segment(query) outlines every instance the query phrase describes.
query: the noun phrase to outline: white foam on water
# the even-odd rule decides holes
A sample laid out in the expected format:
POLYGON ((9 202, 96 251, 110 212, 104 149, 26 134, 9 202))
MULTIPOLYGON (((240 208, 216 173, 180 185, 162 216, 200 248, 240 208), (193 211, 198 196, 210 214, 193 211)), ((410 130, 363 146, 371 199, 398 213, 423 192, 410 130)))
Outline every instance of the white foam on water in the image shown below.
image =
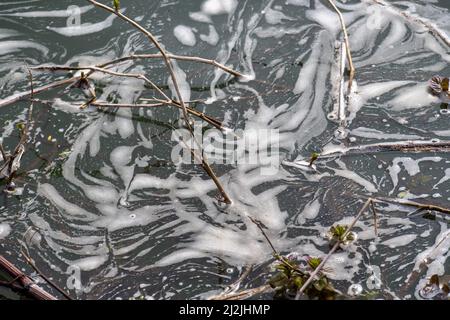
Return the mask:
POLYGON ((62 214, 69 216, 67 217, 73 216, 74 218, 89 221, 95 220, 95 215, 94 215, 78 206, 65 200, 59 193, 54 186, 47 183, 38 185, 38 191, 37 189, 38 194, 48 199, 53 205, 62 210, 62 214))
POLYGON ((67 37, 73 37, 82 36, 86 35, 100 32, 112 26, 113 22, 117 16, 112 14, 104 20, 100 22, 94 23, 84 23, 78 26, 76 25, 72 26, 60 27, 53 27, 47 26, 47 29, 67 37))
POLYGON ((270 24, 279 24, 283 22, 283 20, 287 20, 291 21, 295 19, 286 15, 282 12, 277 10, 271 9, 270 7, 265 9, 265 20, 270 24))
POLYGON ((213 46, 216 46, 219 41, 219 36, 214 26, 210 25, 209 28, 209 33, 208 35, 200 34, 200 38, 203 42, 204 41, 213 46))
POLYGON ((439 99, 431 94, 427 91, 428 84, 426 83, 419 83, 419 84, 402 89, 398 90, 398 93, 395 98, 394 98, 388 102, 391 110, 396 111, 400 111, 409 109, 414 108, 419 108, 423 107, 428 106, 434 103, 439 103, 439 99))
POLYGON ((425 162, 429 161, 434 162, 439 162, 443 160, 441 157, 424 157, 416 160, 410 157, 397 157, 393 159, 392 164, 387 169, 389 173, 391 179, 393 183, 393 188, 391 194, 395 189, 398 184, 399 178, 399 174, 402 170, 400 163, 403 167, 405 169, 409 176, 413 176, 417 175, 420 171, 420 165, 419 167, 420 162, 425 162))
POLYGON ((383 241, 380 244, 387 246, 389 246, 391 248, 395 248, 407 245, 415 240, 416 240, 417 236, 416 234, 407 234, 399 236, 383 241))
POLYGON ((302 224, 308 219, 314 219, 318 216, 320 209, 321 206, 318 198, 306 204, 302 212, 298 215, 297 220, 297 224, 302 224))
POLYGON ((82 258, 74 261, 70 261, 72 266, 76 266, 79 268, 83 271, 91 271, 97 269, 107 262, 109 256, 105 255, 103 256, 94 256, 82 258))
POLYGON ((196 42, 196 38, 192 28, 184 25, 178 25, 174 28, 173 33, 174 35, 181 44, 188 46, 195 46, 196 42))
POLYGON ((310 0, 286 0, 286 4, 290 5, 299 6, 309 6, 310 2, 310 0))
POLYGON ((0 39, 4 39, 12 37, 19 36, 20 34, 19 32, 14 30, 2 28, 0 28, 0 39))
POLYGON ((212 23, 211 17, 206 14, 200 11, 201 12, 190 12, 189 15, 190 18, 195 21, 206 23, 212 23))
POLYGON ((88 6, 83 6, 81 7, 77 6, 77 9, 73 11, 68 9, 64 10, 60 10, 38 11, 28 11, 24 12, 4 13, 0 13, 0 16, 26 17, 36 18, 40 18, 44 17, 48 18, 67 17, 69 17, 75 13, 83 14, 94 8, 94 6, 92 5, 86 5, 88 6))
POLYGON ((421 138, 421 136, 414 135, 402 134, 387 133, 373 128, 359 127, 354 129, 350 130, 351 135, 354 136, 366 138, 379 139, 386 140, 390 139, 403 140, 416 140, 421 138))
POLYGON ((0 223, 0 239, 4 239, 10 234, 11 230, 11 226, 9 224, 5 223, 0 223))
MULTIPOLYGON (((186 73, 179 67, 177 62, 172 60, 172 63, 174 71, 177 81, 181 96, 184 102, 185 101, 189 101, 191 98, 191 87, 187 79, 186 73)), ((171 91, 173 97, 177 97, 177 94, 171 78, 170 76, 168 79, 168 85, 171 91)))
POLYGON ((208 15, 218 15, 227 13, 231 13, 235 9, 237 5, 237 1, 235 0, 208 0, 204 1, 201 7, 202 12, 208 15))
POLYGON ((4 55, 22 51, 28 49, 34 49, 40 51, 43 56, 45 57, 49 54, 49 49, 46 47, 40 44, 34 42, 23 40, 10 40, 8 41, 1 41, 0 44, 0 55, 4 55))

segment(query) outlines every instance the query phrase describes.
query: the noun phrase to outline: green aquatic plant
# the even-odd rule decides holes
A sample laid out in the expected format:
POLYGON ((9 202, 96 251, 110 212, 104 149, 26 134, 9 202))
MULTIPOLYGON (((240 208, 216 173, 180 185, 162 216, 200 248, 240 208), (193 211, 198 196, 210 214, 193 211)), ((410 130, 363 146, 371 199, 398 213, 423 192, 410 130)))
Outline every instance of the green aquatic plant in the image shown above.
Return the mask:
POLYGON ((311 156, 309 163, 310 168, 316 160, 317 160, 320 155, 319 153, 315 152, 314 151, 311 155, 311 156))
POLYGON ((327 235, 329 239, 332 243, 330 244, 333 244, 339 241, 340 242, 346 245, 356 240, 356 234, 353 232, 347 232, 349 227, 346 225, 341 225, 337 224, 337 225, 331 227, 329 230, 327 235))
POLYGON ((307 261, 309 266, 314 270, 319 266, 322 261, 322 259, 315 257, 310 257, 307 261))
MULTIPOLYGON (((309 257, 306 261, 307 265, 299 265, 294 259, 285 259, 275 265, 276 274, 269 279, 268 284, 275 289, 275 299, 293 299, 298 291, 305 283, 310 276, 310 271, 311 271, 318 267, 322 260, 316 257, 309 257)), ((320 273, 317 278, 312 283, 305 292, 309 299, 334 299, 338 293, 333 287, 326 275, 320 273)))
POLYGON ((120 0, 113 0, 113 5, 116 11, 119 11, 120 7, 120 0))

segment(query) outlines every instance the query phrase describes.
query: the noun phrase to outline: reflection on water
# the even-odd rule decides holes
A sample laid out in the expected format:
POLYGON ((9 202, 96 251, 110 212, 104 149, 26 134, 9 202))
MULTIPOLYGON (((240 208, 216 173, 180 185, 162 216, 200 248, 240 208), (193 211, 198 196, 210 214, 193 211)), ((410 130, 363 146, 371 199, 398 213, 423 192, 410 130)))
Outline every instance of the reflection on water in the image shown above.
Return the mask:
MULTIPOLYGON (((218 292, 237 278, 247 264, 257 266, 243 285, 253 287, 264 283, 272 253, 260 232, 247 216, 257 218, 266 226, 269 237, 281 252, 320 256, 329 250, 323 235, 332 223, 349 223, 364 202, 364 196, 397 196, 445 206, 450 199, 448 154, 444 153, 410 153, 390 152, 335 158, 319 164, 315 173, 294 164, 308 159, 311 153, 331 148, 400 140, 449 139, 448 116, 439 112, 439 102, 426 91, 426 83, 434 74, 449 75, 450 49, 419 25, 392 11, 382 11, 369 0, 338 3, 347 24, 357 75, 348 110, 345 139, 336 134, 337 124, 327 118, 336 103, 335 86, 336 40, 341 38, 339 20, 325 0, 169 1, 150 2, 138 0, 124 4, 125 13, 152 31, 172 53, 204 56, 228 65, 254 78, 249 81, 238 81, 211 66, 179 61, 176 66, 185 100, 203 99, 208 101, 197 108, 219 119, 232 129, 279 129, 279 151, 275 156, 284 161, 276 175, 261 175, 258 165, 213 165, 235 203, 227 209, 217 205, 215 185, 197 165, 175 165, 170 162, 172 148, 171 127, 178 124, 179 111, 171 108, 127 109, 104 112, 88 109, 80 112, 74 104, 82 99, 76 92, 49 91, 41 95, 42 99, 58 98, 50 105, 35 105, 35 126, 17 183, 25 188, 21 196, 0 195, 0 253, 29 271, 24 258, 17 253, 26 230, 31 226, 39 231, 39 240, 28 244, 38 267, 63 287, 78 274, 81 281, 70 293, 79 298, 128 299, 135 296, 150 299, 203 298, 218 292)), ((22 64, 95 64, 128 54, 156 52, 148 40, 123 22, 79 0, 79 8, 69 8, 75 1, 58 1, 56 7, 33 1, 0 3, 0 82, 3 98, 29 88, 22 64)), ((359 283, 365 291, 381 289, 385 298, 420 298, 417 291, 429 275, 448 273, 449 223, 439 217, 430 221, 406 208, 392 204, 379 206, 379 237, 374 234, 372 216, 366 215, 356 225, 357 243, 331 257, 329 264, 336 287, 345 292, 352 283, 359 283)), ((136 79, 118 79, 94 75, 100 99, 130 104, 155 94, 136 79)), ((443 1, 391 1, 396 7, 420 15, 448 33, 449 11, 443 1)), ((15 126, 26 118, 26 101, 2 108, 2 138, 4 147, 11 151, 19 139, 15 126)), ((119 64, 117 71, 147 74, 162 87, 172 88, 160 60, 119 64)), ((35 86, 43 85, 60 75, 36 74, 35 86)))

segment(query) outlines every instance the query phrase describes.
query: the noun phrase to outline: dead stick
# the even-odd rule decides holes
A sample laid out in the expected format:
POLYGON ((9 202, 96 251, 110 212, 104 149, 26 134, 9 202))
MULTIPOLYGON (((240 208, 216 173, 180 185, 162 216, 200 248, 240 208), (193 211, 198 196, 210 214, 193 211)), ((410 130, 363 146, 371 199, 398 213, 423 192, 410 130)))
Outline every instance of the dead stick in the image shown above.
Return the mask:
POLYGON ((344 19, 341 12, 340 11, 336 6, 333 1, 334 0, 327 0, 334 9, 338 15, 340 20, 341 26, 343 32, 346 49, 347 57, 349 64, 350 71, 348 89, 348 94, 350 94, 353 81, 355 73, 355 69, 353 63, 350 48, 348 35, 344 19))
MULTIPOLYGON (((144 34, 155 46, 161 54, 171 77, 173 85, 181 107, 182 107, 183 115, 186 126, 189 130, 197 146, 201 146, 200 145, 195 136, 190 122, 190 118, 184 102, 181 93, 171 60, 166 51, 155 37, 147 30, 135 21, 129 18, 117 10, 93 0, 86 0, 96 6, 101 8, 117 16, 127 22, 144 34)), ((213 170, 210 166, 205 155, 201 153, 202 166, 208 174, 211 177, 222 196, 224 202, 230 204, 231 200, 213 170)), ((195 150, 190 151, 194 154, 195 150)))
POLYGON ((34 70, 39 70, 62 71, 85 70, 95 71, 115 76, 122 77, 134 78, 142 80, 148 84, 161 94, 165 98, 169 100, 168 96, 154 83, 143 74, 123 73, 114 71, 100 67, 94 66, 78 67, 56 66, 38 66, 31 68, 34 70))
POLYGON ((36 299, 41 300, 57 300, 57 298, 52 295, 44 290, 33 282, 30 278, 21 271, 5 258, 0 254, 0 268, 13 278, 18 282, 19 282, 26 292, 31 296, 36 299))
MULTIPOLYGON (((311 274, 310 276, 300 289, 298 291, 295 298, 297 300, 299 300, 303 293, 309 285, 314 279, 315 277, 321 270, 325 264, 331 256, 337 249, 341 243, 341 239, 339 239, 334 245, 327 255, 326 256, 317 267, 311 274)), ((348 234, 354 226, 360 217, 365 211, 368 207, 372 199, 370 197, 365 203, 353 220, 342 237, 342 239, 345 239, 348 234)))
MULTIPOLYGON (((120 104, 108 103, 99 101, 96 101, 89 104, 96 107, 117 108, 147 108, 160 107, 170 105, 180 108, 180 105, 173 101, 163 101, 158 103, 150 104, 120 104)), ((194 109, 188 107, 187 109, 189 113, 201 119, 220 130, 223 130, 224 128, 223 124, 218 120, 203 113, 194 109)))
MULTIPOLYGON (((230 68, 223 65, 216 61, 211 59, 207 59, 199 57, 191 56, 175 55, 167 52, 167 57, 171 59, 185 61, 189 61, 202 63, 211 65, 221 69, 226 72, 231 74, 237 77, 244 77, 244 75, 230 68)), ((125 56, 111 61, 107 64, 114 64, 130 60, 146 59, 159 58, 164 58, 162 54, 132 54, 134 55, 125 56)))
POLYGON ((428 210, 435 211, 447 214, 450 214, 450 209, 436 205, 424 204, 409 200, 401 199, 395 199, 379 197, 372 199, 372 200, 379 203, 386 202, 398 204, 408 206, 416 207, 416 208, 428 210))
POLYGON ((213 296, 207 299, 210 300, 240 300, 247 299, 257 294, 261 294, 270 291, 274 290, 273 289, 270 285, 263 285, 261 286, 256 288, 248 289, 238 292, 223 295, 213 296))

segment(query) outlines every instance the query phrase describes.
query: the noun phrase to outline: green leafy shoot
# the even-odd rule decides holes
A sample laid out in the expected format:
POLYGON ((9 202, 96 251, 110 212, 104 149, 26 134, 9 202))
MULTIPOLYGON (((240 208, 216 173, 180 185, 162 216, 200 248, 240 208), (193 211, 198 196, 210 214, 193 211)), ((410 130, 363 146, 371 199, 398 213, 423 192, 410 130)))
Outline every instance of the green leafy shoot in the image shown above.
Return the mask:
POLYGON ((120 0, 113 0, 113 5, 115 10, 118 11, 120 10, 120 0))
POLYGON ((320 155, 319 153, 313 152, 310 159, 309 164, 310 168, 316 160, 317 160, 320 155))
POLYGON ((24 132, 25 128, 25 124, 21 122, 19 123, 17 123, 16 127, 18 127, 16 128, 22 132, 24 132))
POLYGON ((333 226, 331 227, 328 233, 328 237, 333 243, 338 241, 344 244, 347 244, 353 242, 356 238, 356 237, 355 233, 351 232, 347 233, 348 227, 347 225, 341 225, 337 224, 339 225, 333 226))
POLYGON ((317 257, 310 257, 307 261, 308 265, 314 270, 319 266, 322 261, 322 259, 317 257))

